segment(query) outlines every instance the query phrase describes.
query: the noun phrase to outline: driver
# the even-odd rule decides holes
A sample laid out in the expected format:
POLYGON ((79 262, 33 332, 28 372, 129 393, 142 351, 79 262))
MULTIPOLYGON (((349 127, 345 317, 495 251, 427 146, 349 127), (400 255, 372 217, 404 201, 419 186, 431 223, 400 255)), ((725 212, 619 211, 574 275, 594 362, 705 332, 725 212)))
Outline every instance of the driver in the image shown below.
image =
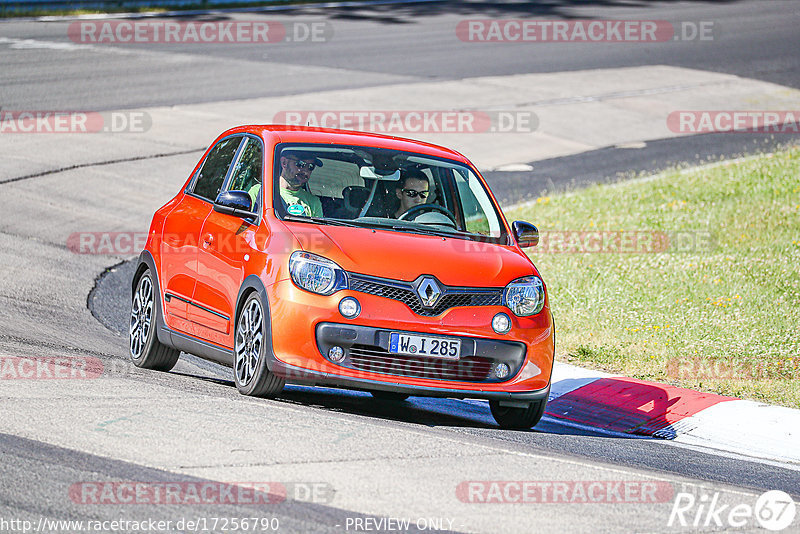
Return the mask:
POLYGON ((324 217, 320 199, 308 191, 304 187, 309 180, 312 172, 317 167, 322 167, 323 163, 316 157, 308 153, 291 150, 284 150, 281 155, 280 162, 281 167, 280 184, 280 196, 286 202, 288 213, 294 215, 303 215, 311 217, 324 217))
POLYGON ((413 207, 426 203, 429 192, 429 183, 427 178, 423 172, 414 168, 403 170, 401 181, 396 189, 396 195, 400 202, 399 209, 394 213, 394 217, 398 218, 404 213, 413 207))

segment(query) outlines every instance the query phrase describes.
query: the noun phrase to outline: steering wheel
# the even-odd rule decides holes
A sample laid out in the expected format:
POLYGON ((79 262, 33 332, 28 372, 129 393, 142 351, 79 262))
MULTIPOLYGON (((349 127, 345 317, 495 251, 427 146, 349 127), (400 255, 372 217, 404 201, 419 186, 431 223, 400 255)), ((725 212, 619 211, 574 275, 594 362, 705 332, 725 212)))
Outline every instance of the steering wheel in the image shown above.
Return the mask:
POLYGON ((438 211, 447 217, 452 224, 453 228, 457 229, 458 227, 455 217, 451 212, 442 206, 437 204, 422 204, 412 207, 400 216, 397 220, 415 220, 420 214, 432 211, 438 211))

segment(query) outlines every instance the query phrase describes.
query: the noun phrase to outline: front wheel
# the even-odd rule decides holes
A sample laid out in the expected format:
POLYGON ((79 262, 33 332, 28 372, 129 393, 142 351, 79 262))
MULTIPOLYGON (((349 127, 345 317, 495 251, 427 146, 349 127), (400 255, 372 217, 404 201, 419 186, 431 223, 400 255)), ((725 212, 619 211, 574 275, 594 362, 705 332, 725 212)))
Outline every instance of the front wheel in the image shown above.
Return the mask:
POLYGON ((132 300, 129 331, 129 354, 134 364, 138 367, 162 371, 168 371, 172 369, 179 359, 180 351, 160 343, 157 337, 155 316, 156 312, 155 301, 155 288, 149 268, 143 272, 138 281, 132 300))
POLYGON ((528 429, 534 427, 540 420, 544 413, 547 399, 540 399, 542 400, 532 402, 526 407, 517 407, 501 406, 500 401, 490 400, 489 402, 492 415, 501 428, 508 429, 528 429))
POLYGON ((236 386, 239 392, 247 396, 267 397, 276 395, 282 391, 285 381, 269 371, 266 361, 268 347, 266 319, 260 297, 257 293, 252 293, 247 299, 238 319, 236 330, 234 353, 234 377, 236 386))

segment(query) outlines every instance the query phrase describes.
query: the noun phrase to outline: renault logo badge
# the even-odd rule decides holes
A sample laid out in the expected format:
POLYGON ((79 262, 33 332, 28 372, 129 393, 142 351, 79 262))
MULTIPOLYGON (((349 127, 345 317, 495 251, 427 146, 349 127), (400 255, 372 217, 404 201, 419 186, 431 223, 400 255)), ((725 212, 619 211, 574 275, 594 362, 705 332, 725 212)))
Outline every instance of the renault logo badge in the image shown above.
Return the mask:
POLYGON ((433 308, 439 302, 442 292, 436 281, 431 277, 424 277, 416 290, 418 296, 423 306, 427 308, 433 308))

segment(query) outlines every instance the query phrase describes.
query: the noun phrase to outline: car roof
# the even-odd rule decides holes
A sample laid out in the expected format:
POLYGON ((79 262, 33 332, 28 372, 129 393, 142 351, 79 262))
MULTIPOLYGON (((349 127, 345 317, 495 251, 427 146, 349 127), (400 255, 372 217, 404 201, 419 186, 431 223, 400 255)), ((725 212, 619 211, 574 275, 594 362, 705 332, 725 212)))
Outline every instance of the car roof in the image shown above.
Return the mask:
POLYGON ((313 127, 296 126, 269 124, 261 125, 245 125, 233 128, 225 132, 222 136, 245 132, 260 135, 267 139, 272 138, 276 144, 285 142, 296 143, 310 143, 343 145, 370 146, 405 151, 421 153, 432 156, 458 160, 465 163, 469 163, 466 157, 456 151, 430 143, 399 137, 374 133, 313 127))

